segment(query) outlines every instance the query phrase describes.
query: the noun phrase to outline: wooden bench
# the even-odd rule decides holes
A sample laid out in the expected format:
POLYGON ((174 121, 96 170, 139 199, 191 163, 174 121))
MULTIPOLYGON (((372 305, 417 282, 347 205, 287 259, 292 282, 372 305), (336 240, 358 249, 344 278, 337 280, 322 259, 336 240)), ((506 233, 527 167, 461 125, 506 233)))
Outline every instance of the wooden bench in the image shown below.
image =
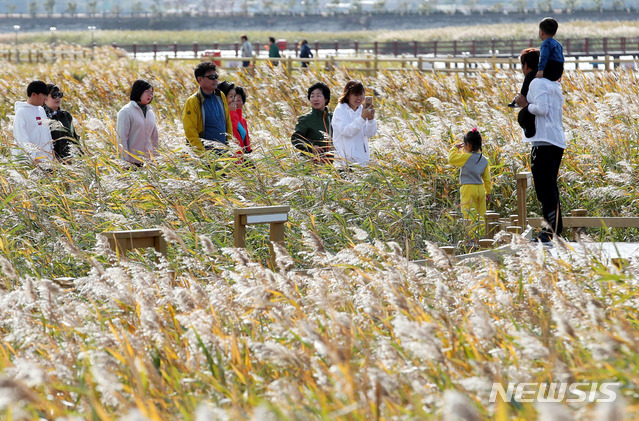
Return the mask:
MULTIPOLYGON (((270 224, 270 234, 269 238, 270 242, 284 243, 284 232, 285 224, 288 220, 288 213, 290 210, 290 206, 285 205, 281 206, 272 206, 248 208, 234 208, 234 246, 238 248, 246 248, 246 225, 262 224, 266 223, 270 224)), ((271 263, 275 268, 275 256, 273 248, 271 244, 269 245, 271 256, 271 263)))
POLYGON ((142 248, 153 248, 159 253, 165 256, 167 255, 167 244, 160 229, 142 229, 140 230, 106 231, 102 233, 108 240, 111 248, 119 255, 124 256, 127 250, 142 248))

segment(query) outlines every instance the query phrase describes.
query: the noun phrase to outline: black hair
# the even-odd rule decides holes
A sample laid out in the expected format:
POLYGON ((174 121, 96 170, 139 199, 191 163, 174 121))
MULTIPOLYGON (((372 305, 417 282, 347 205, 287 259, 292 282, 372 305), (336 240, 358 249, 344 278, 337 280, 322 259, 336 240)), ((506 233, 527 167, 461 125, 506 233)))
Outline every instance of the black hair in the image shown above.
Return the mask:
POLYGON ((246 94, 245 89, 239 86, 236 86, 235 88, 236 96, 238 95, 242 98, 242 102, 245 103, 246 103, 246 94))
POLYGON ((330 101, 330 89, 325 83, 321 82, 316 82, 308 88, 307 94, 307 98, 308 98, 310 102, 311 93, 315 90, 320 89, 326 101, 326 105, 327 107, 330 101))
POLYGON ((241 40, 242 39, 248 40, 248 38, 246 34, 242 34, 241 36, 241 40))
POLYGON ((303 39, 300 43, 300 45, 303 45, 308 44, 308 41, 305 39, 303 39))
POLYGON ((35 80, 30 83, 27 87, 27 95, 29 98, 33 94, 43 94, 47 95, 48 93, 48 87, 46 83, 40 80, 35 80))
POLYGON ((212 70, 217 72, 217 69, 216 64, 210 61, 205 61, 200 63, 195 67, 194 71, 194 75, 196 79, 196 81, 198 77, 202 77, 208 72, 212 70))
POLYGON ((477 128, 473 128, 471 131, 467 132, 464 138, 464 143, 471 145, 471 152, 481 152, 481 154, 477 161, 478 163, 483 154, 482 147, 482 137, 480 133, 477 128))
POLYGON ((340 103, 348 103, 348 98, 350 94, 364 94, 365 92, 362 82, 356 80, 352 80, 347 82, 344 88, 344 90, 339 100, 340 103))
POLYGON ((273 43, 275 43, 275 38, 273 37, 269 37, 269 41, 273 43))
POLYGON ((149 89, 153 89, 152 85, 148 81, 139 79, 133 83, 131 90, 130 97, 131 101, 139 102, 143 93, 149 89))
POLYGON ((55 92, 59 92, 61 91, 59 87, 57 85, 53 84, 49 83, 51 84, 47 84, 47 95, 50 95, 55 92))
POLYGON ((520 60, 522 67, 525 63, 531 71, 537 70, 539 61, 540 53, 539 49, 535 48, 528 48, 521 51, 520 60))
POLYGON ((223 92, 225 96, 228 96, 228 93, 231 91, 229 90, 235 89, 235 85, 234 84, 227 81, 223 81, 218 84, 218 89, 223 92))
POLYGON ((547 18, 542 19, 539 24, 539 28, 542 32, 546 34, 546 35, 553 36, 556 34, 558 27, 558 23, 555 19, 550 17, 545 17, 547 18))

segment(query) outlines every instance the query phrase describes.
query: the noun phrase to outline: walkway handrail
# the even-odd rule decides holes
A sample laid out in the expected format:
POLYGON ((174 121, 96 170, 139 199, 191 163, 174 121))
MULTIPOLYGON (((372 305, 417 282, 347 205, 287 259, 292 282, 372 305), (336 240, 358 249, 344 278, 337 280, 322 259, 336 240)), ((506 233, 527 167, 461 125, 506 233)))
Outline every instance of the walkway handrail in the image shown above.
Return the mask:
MULTIPOLYGON (((409 70, 424 72, 457 73, 467 73, 488 72, 506 69, 515 69, 520 67, 519 59, 512 58, 487 57, 483 58, 461 57, 457 58, 453 57, 403 57, 399 58, 379 56, 359 57, 331 57, 302 59, 293 57, 274 58, 262 57, 253 57, 248 60, 235 58, 215 57, 177 58, 165 56, 165 64, 177 61, 199 61, 210 60, 215 62, 219 68, 226 70, 242 69, 251 72, 260 65, 268 65, 268 63, 281 63, 288 72, 295 71, 304 71, 309 68, 323 68, 329 70, 336 68, 346 68, 352 71, 357 71, 372 74, 382 70, 388 71, 409 70), (250 61, 250 66, 246 68, 239 67, 242 61, 250 61), (302 67, 301 62, 308 62, 308 68, 302 67)), ((612 70, 620 66, 636 68, 638 63, 634 57, 630 59, 615 59, 610 56, 606 56, 602 59, 580 58, 566 61, 575 65, 577 69, 584 72, 600 70, 612 70), (583 64, 589 64, 591 68, 584 69, 583 64)))
MULTIPOLYGON (((354 55, 365 54, 397 56, 405 55, 416 57, 425 55, 440 56, 469 57, 495 56, 502 57, 517 57, 524 48, 538 47, 541 42, 537 39, 493 38, 489 39, 413 41, 362 42, 358 41, 308 42, 317 57, 321 49, 325 55, 328 50, 331 55, 354 55)), ((603 37, 565 38, 557 37, 564 47, 564 56, 571 57, 601 55, 628 55, 639 54, 639 37, 603 37)), ((179 52, 193 52, 194 56, 205 50, 222 50, 236 57, 240 56, 240 42, 228 43, 202 43, 196 42, 188 44, 154 42, 143 44, 122 44, 112 43, 113 47, 121 48, 132 54, 155 52, 171 52, 176 58, 179 52)), ((281 41, 280 50, 294 53, 295 58, 299 56, 299 46, 297 42, 281 41)), ((254 41, 253 46, 254 54, 258 56, 269 54, 266 46, 254 41)))

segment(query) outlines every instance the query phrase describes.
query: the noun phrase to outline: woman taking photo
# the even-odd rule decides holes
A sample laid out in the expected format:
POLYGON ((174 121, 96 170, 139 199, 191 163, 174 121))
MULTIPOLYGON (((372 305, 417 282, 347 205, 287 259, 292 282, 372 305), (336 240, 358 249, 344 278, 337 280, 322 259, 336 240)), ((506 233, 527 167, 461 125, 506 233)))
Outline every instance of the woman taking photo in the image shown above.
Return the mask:
POLYGON ((117 126, 121 150, 121 158, 139 167, 143 165, 145 161, 150 159, 157 153, 156 149, 159 143, 159 138, 156 123, 156 119, 152 110, 149 105, 153 98, 153 88, 151 84, 144 80, 136 80, 132 86, 130 96, 130 102, 119 111, 117 117, 117 126))
POLYGON ((328 105, 330 101, 330 88, 324 83, 318 82, 308 87, 307 96, 311 106, 311 110, 307 113, 299 117, 294 132, 291 137, 292 145, 301 151, 303 155, 311 157, 315 163, 332 163, 332 130, 331 123, 333 115, 328 109, 328 105))
POLYGON ((375 118, 375 110, 372 102, 364 108, 365 92, 363 84, 356 80, 351 80, 345 85, 343 93, 334 112, 332 121, 336 166, 347 166, 351 164, 366 166, 370 160, 370 152, 368 139, 377 133, 377 122, 375 118))
POLYGON ((49 125, 53 142, 53 148, 57 159, 63 162, 67 161, 75 155, 79 154, 80 150, 79 145, 79 137, 74 128, 72 115, 68 112, 61 109, 61 101, 64 96, 59 87, 54 84, 47 84, 48 92, 43 107, 49 120, 49 125))

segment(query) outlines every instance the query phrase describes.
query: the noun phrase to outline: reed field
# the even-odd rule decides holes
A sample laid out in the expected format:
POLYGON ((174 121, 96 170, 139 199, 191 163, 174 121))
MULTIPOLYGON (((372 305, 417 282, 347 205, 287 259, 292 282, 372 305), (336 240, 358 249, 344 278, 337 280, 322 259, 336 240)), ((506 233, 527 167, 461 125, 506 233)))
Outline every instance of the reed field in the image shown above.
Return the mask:
MULTIPOLYGON (((97 30, 93 33, 93 40, 98 44, 109 45, 114 42, 121 45, 140 44, 151 44, 156 41, 159 45, 175 43, 188 44, 197 41, 202 44, 239 42, 241 34, 246 34, 253 44, 258 43, 267 44, 270 36, 294 42, 306 39, 310 42, 350 42, 356 40, 363 42, 387 42, 395 40, 403 41, 462 40, 482 40, 494 38, 537 39, 538 27, 537 23, 500 23, 492 25, 472 25, 416 30, 396 30, 380 29, 332 32, 273 31, 244 29, 233 31, 213 30, 185 31, 153 30, 136 31, 130 30, 97 30)), ((569 21, 563 22, 559 16, 560 28, 557 35, 558 39, 592 37, 596 38, 607 37, 613 38, 626 37, 631 39, 639 36, 639 27, 636 20, 620 21, 569 21)), ((55 34, 56 41, 71 44, 90 45, 92 38, 90 31, 60 31, 55 34)), ((51 41, 51 31, 37 32, 22 31, 19 35, 19 43, 47 43, 51 41)), ((12 44, 15 40, 15 33, 0 34, 0 44, 12 44)))
MULTIPOLYGON (((386 72, 367 77, 344 69, 288 74, 284 68, 259 67, 254 76, 234 71, 220 72, 223 78, 246 88, 248 96, 245 112, 254 151, 247 166, 196 155, 186 144, 181 123, 181 106, 197 88, 192 71, 196 62, 132 62, 106 46, 91 60, 31 66, 3 62, 0 81, 0 419, 7 420, 418 420, 634 420, 639 410, 639 260, 636 256, 617 266, 597 254, 577 254, 558 241, 554 257, 541 246, 500 235, 515 251, 500 262, 485 260, 455 263, 437 247, 468 240, 459 212, 457 171, 446 163, 447 151, 475 126, 484 136, 484 153, 492 163, 494 190, 489 208, 505 216, 515 212, 515 173, 529 169, 529 147, 522 142, 515 111, 507 107, 524 77, 513 69, 475 75, 386 72), (319 79, 332 87, 332 109, 345 82, 356 77, 375 95, 379 132, 371 141, 371 166, 342 174, 329 165, 313 165, 298 155, 289 141, 298 116, 307 111, 306 88, 319 79), (63 107, 72 113, 86 153, 68 165, 54 164, 50 174, 11 159, 13 103, 26 98, 26 86, 33 78, 56 83, 64 93, 63 107), (116 113, 128 100, 130 85, 140 77, 153 83, 161 149, 157 161, 135 171, 117 158, 116 113), (489 399, 492 385, 514 383, 594 384, 618 383, 613 403, 530 403, 489 399), (247 229, 247 249, 233 249, 232 208, 290 204, 285 245, 275 245, 276 267, 269 267, 268 228, 261 224, 247 229), (169 245, 168 256, 157 261, 152 251, 137 250, 120 259, 109 247, 102 231, 161 227, 169 245), (425 267, 410 262, 425 258, 425 267)), ((639 216, 639 83, 636 71, 593 72, 568 72, 564 78, 564 123, 568 144, 559 179, 564 211, 583 207, 592 216, 639 216)), ((637 241, 637 230, 591 230, 579 241, 637 241)), ((531 191, 528 202, 530 215, 541 211, 531 191)))

